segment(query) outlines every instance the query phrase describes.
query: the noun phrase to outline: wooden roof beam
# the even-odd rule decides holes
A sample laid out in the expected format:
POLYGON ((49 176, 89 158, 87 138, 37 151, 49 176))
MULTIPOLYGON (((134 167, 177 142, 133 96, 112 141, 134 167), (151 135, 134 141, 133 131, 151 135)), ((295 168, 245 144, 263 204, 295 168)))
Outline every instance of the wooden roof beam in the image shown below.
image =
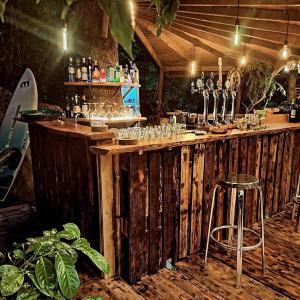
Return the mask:
POLYGON ((163 65, 160 59, 156 53, 152 46, 145 35, 142 31, 140 27, 137 25, 136 24, 135 31, 136 34, 143 44, 148 51, 151 56, 158 66, 162 69, 163 69, 163 65))
MULTIPOLYGON (((259 37, 249 36, 243 35, 243 42, 249 44, 260 46, 268 49, 275 50, 279 51, 282 47, 283 43, 278 41, 272 41, 265 39, 257 38, 259 37)), ((199 29, 213 35, 223 37, 231 41, 232 37, 232 32, 227 32, 224 30, 213 28, 211 28, 207 26, 192 24, 183 24, 183 22, 173 22, 173 24, 183 25, 192 29, 199 29)), ((290 47, 291 50, 294 55, 300 56, 300 49, 295 49, 297 48, 290 47)))
MULTIPOLYGON (((252 7, 256 8, 260 7, 275 8, 280 8, 284 7, 291 8, 295 8, 300 7, 300 5, 299 0, 287 0, 289 1, 283 0, 241 0, 240 3, 240 7, 252 7)), ((237 5, 237 1, 235 0, 226 0, 228 1, 220 0, 212 0, 208 2, 207 0, 181 0, 180 2, 180 6, 213 6, 232 7, 236 7, 237 5)))
MULTIPOLYGON (((188 26, 180 25, 182 24, 173 23, 172 26, 196 37, 200 37, 201 38, 209 41, 213 43, 218 47, 218 46, 225 47, 229 49, 232 49, 232 45, 231 40, 223 36, 211 34, 210 32, 200 29, 196 28, 192 28, 188 26)), ((261 61, 265 61, 269 63, 274 64, 276 61, 273 56, 265 55, 265 54, 261 52, 256 50, 256 51, 252 53, 252 56, 257 59, 261 61)), ((241 55, 243 49, 240 49, 240 50, 241 55)))
MULTIPOLYGON (((241 35, 244 36, 260 40, 268 41, 276 44, 281 48, 285 40, 285 34, 279 33, 273 33, 265 32, 254 29, 250 29, 241 28, 241 35)), ((234 25, 223 25, 211 22, 195 21, 186 21, 186 20, 179 17, 177 19, 176 17, 176 22, 184 24, 188 24, 192 26, 197 25, 205 27, 210 29, 214 29, 222 31, 227 33, 231 35, 234 30, 234 25)), ((290 36, 289 35, 288 41, 290 46, 294 47, 295 48, 300 48, 300 44, 299 41, 300 37, 290 36)))
POLYGON ((139 19, 138 17, 137 22, 144 27, 163 42, 165 45, 175 51, 184 61, 188 61, 193 59, 189 53, 187 53, 183 47, 180 47, 180 44, 175 40, 179 40, 178 39, 173 33, 168 33, 174 37, 172 38, 167 35, 165 31, 164 30, 158 38, 156 34, 157 29, 155 24, 148 20, 144 19, 139 19))

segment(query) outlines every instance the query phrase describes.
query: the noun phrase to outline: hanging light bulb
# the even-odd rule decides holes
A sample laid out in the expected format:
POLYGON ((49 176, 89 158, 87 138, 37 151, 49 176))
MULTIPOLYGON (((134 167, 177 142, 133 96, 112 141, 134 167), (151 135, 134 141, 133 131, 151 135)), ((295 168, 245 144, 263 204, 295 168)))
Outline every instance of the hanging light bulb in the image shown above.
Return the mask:
POLYGON ((68 37, 67 24, 65 24, 62 30, 63 47, 63 50, 66 51, 68 50, 68 37))
POLYGON ((283 48, 279 51, 279 55, 281 59, 286 60, 291 56, 291 52, 288 46, 288 38, 289 22, 289 15, 287 11, 284 12, 287 14, 287 19, 288 19, 287 23, 287 27, 285 41, 283 48))
POLYGON ((191 66, 191 71, 192 77, 195 77, 196 71, 196 62, 197 61, 193 60, 191 66))
POLYGON ((284 70, 287 74, 289 72, 289 68, 287 63, 284 68, 284 70))
POLYGON ((233 40, 234 46, 239 46, 240 44, 240 32, 239 15, 239 11, 240 1, 238 0, 237 13, 237 17, 235 23, 235 30, 233 40))
POLYGON ((243 67, 244 66, 247 64, 246 51, 246 42, 244 45, 244 53, 240 61, 240 63, 243 67))

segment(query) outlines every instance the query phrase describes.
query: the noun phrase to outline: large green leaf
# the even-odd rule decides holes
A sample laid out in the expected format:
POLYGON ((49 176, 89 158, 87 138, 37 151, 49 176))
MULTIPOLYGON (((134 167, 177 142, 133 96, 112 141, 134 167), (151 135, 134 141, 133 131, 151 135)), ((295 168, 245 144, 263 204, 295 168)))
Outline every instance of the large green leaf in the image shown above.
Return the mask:
POLYGON ((76 224, 72 223, 68 223, 64 225, 63 226, 63 227, 66 233, 75 238, 80 238, 80 234, 81 235, 79 227, 76 224))
POLYGON ((56 281, 56 275, 55 268, 51 261, 45 257, 41 257, 37 262, 35 268, 35 275, 38 283, 40 287, 47 290, 52 289, 54 288, 56 281))
POLYGON ((40 287, 34 274, 27 272, 29 273, 26 273, 33 283, 38 290, 43 294, 50 297, 53 297, 54 295, 53 291, 49 290, 46 290, 41 287, 40 287))
POLYGON ((103 256, 98 252, 94 249, 90 247, 90 245, 86 239, 82 238, 81 238, 77 240, 72 244, 72 247, 80 251, 90 258, 95 265, 103 272, 107 274, 110 272, 110 267, 108 262, 104 256, 103 256))
POLYGON ((65 297, 70 299, 75 296, 79 287, 80 283, 79 277, 72 260, 69 256, 63 254, 57 253, 55 257, 55 265, 57 277, 61 292, 65 297))
POLYGON ((107 15, 109 17, 109 21, 110 31, 118 43, 121 45, 131 58, 133 58, 132 51, 132 43, 134 36, 134 32, 131 23, 130 9, 129 8, 128 1, 122 0, 97 0, 99 5, 107 15))
POLYGON ((4 11, 5 13, 6 4, 8 1, 9 0, 0 0, 0 18, 3 23, 4 21, 4 11))
POLYGON ((37 290, 32 288, 31 286, 27 285, 26 286, 22 286, 20 290, 18 292, 16 300, 34 300, 38 299, 38 298, 40 294, 37 290))
POLYGON ((14 294, 20 289, 22 285, 24 280, 24 276, 18 268, 12 265, 4 265, 0 266, 0 272, 1 276, 0 289, 2 296, 10 296, 14 294))

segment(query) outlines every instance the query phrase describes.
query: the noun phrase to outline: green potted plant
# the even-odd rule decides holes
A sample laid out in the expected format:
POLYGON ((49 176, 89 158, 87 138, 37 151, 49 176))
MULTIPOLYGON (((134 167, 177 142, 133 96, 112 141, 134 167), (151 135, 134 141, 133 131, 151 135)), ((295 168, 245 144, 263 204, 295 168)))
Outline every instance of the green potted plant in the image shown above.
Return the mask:
MULTIPOLYGON (((80 285, 80 280, 77 272, 75 266, 78 256, 78 251, 87 256, 102 272, 109 273, 110 268, 108 262, 103 256, 90 246, 89 242, 84 238, 82 238, 78 226, 72 223, 63 225, 64 230, 58 232, 55 228, 49 231, 44 231, 42 237, 29 238, 23 243, 14 243, 14 249, 7 254, 9 262, 5 263, 0 266, 0 299, 34 300, 39 299, 72 299, 76 294, 80 285)), ((3 260, 5 260, 4 254, 1 254, 3 260)))

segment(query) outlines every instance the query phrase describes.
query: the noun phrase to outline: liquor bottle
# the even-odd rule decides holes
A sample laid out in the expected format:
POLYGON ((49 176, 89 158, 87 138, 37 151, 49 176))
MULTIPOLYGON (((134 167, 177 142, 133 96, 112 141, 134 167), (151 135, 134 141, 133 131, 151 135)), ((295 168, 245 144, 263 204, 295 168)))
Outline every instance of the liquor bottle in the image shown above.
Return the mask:
POLYGON ((93 67, 92 66, 92 59, 90 56, 88 59, 88 67, 87 65, 88 71, 88 82, 92 82, 93 67))
POLYGON ((299 122, 300 122, 300 95, 296 101, 296 105, 297 109, 296 114, 296 121, 299 122))
POLYGON ((71 106, 69 101, 69 97, 66 97, 66 109, 65 107, 66 114, 66 118, 71 118, 71 106))
POLYGON ((104 82, 108 81, 107 78, 107 74, 105 69, 103 68, 101 68, 100 71, 100 82, 104 82))
POLYGON ((127 83, 132 83, 132 81, 129 71, 127 63, 125 66, 124 73, 124 81, 127 83))
POLYGON ((88 114, 88 105, 86 100, 86 96, 84 94, 82 97, 81 107, 81 111, 84 115, 86 118, 88 114))
POLYGON ((107 75, 106 73, 107 78, 107 82, 113 82, 114 80, 114 69, 112 65, 111 64, 110 62, 107 67, 107 75))
POLYGON ((75 80, 75 69, 73 63, 73 58, 71 57, 69 57, 68 75, 68 81, 70 82, 74 82, 75 80))
POLYGON ((83 82, 87 82, 88 80, 88 71, 85 58, 83 56, 82 61, 81 72, 82 80, 83 82))
POLYGON ((136 65, 137 64, 134 64, 134 68, 133 79, 133 83, 139 84, 139 71, 136 65))
POLYGON ((79 56, 76 60, 76 69, 75 78, 77 82, 81 82, 82 81, 82 77, 80 64, 80 60, 79 56))
POLYGON ((135 65, 131 60, 130 62, 129 73, 132 80, 133 80, 134 74, 134 65, 135 65))
POLYGON ((74 97, 73 95, 71 98, 70 109, 71 109, 70 113, 70 117, 73 118, 74 118, 74 110, 73 110, 75 102, 74 97))
POLYGON ((297 112, 297 108, 295 104, 295 99, 292 99, 292 103, 290 107, 289 116, 289 122, 291 123, 293 123, 297 122, 296 116, 297 112))
POLYGON ((118 64, 116 64, 114 68, 114 82, 120 82, 120 69, 118 64))
POLYGON ((80 115, 81 109, 79 101, 78 96, 79 95, 75 94, 74 100, 73 113, 75 119, 79 113, 80 115))
POLYGON ((93 78, 93 82, 99 82, 100 80, 100 73, 97 61, 96 59, 94 65, 93 69, 92 78, 93 78))
POLYGON ((125 75, 124 70, 121 64, 120 66, 120 82, 123 83, 125 82, 125 75))

